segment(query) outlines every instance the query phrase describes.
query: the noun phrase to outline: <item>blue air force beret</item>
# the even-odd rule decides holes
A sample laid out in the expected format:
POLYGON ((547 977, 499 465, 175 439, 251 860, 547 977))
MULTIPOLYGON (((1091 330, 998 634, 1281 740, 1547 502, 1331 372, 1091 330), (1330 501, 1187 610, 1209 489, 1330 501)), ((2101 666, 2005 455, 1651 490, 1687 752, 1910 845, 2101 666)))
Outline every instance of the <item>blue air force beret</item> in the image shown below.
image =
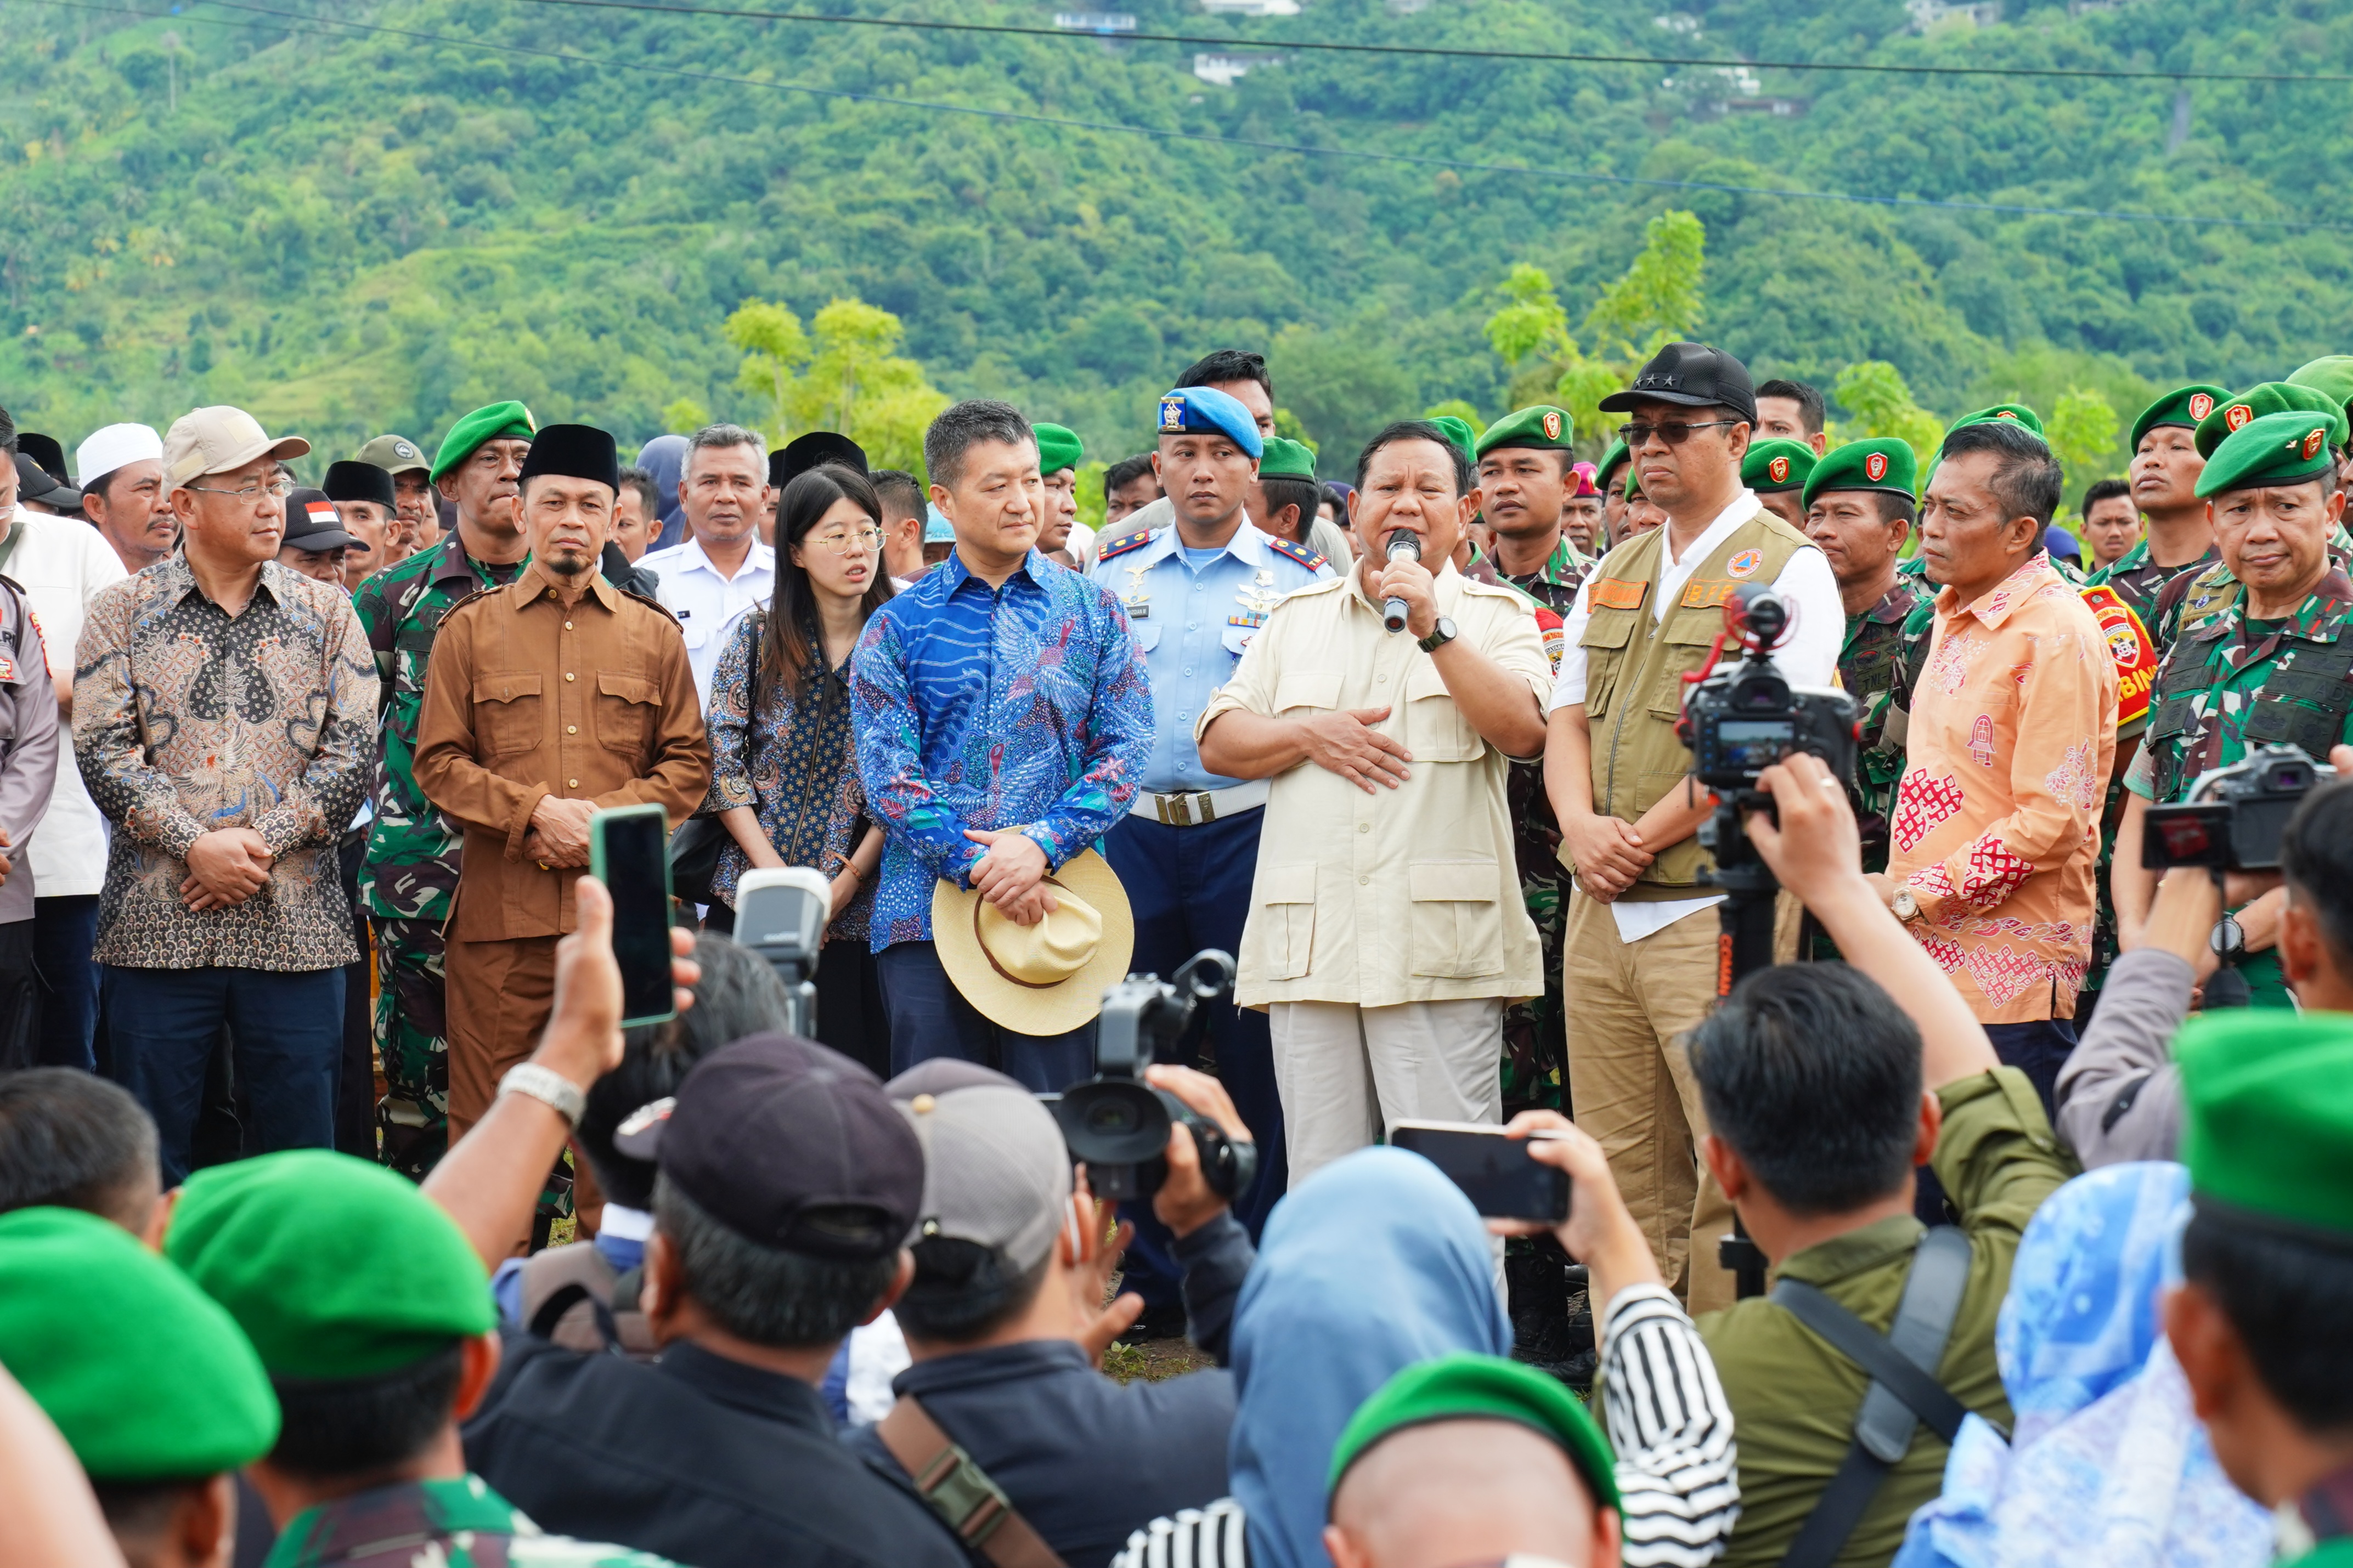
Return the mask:
POLYGON ((1163 436, 1189 433, 1221 433, 1254 459, 1262 456, 1263 441, 1252 415, 1237 398, 1210 387, 1185 387, 1171 391, 1159 400, 1157 431, 1163 436))

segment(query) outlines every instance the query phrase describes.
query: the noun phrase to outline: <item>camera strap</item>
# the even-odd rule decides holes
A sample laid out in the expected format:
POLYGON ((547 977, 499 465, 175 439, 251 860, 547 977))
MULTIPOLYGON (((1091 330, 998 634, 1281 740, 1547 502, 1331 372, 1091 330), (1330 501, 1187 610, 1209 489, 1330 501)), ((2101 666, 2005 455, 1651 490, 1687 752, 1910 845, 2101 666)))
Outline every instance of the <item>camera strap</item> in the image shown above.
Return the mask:
POLYGON ((965 1544, 997 1568, 1067 1568, 1063 1561, 1013 1507, 1003 1489, 946 1434, 914 1398, 902 1395, 874 1429, 879 1439, 913 1480, 917 1494, 965 1544))
POLYGON ((1768 1297, 1872 1375, 1855 1420, 1853 1443, 1780 1563, 1780 1568, 1827 1568, 1839 1555, 1893 1467, 1906 1455, 1918 1424, 1924 1422, 1950 1445, 1968 1411, 1936 1377, 1970 1274, 1971 1252, 1967 1236, 1956 1226, 1936 1226, 1926 1231, 1917 1248, 1891 1330, 1883 1336, 1828 1294, 1809 1283, 1783 1279, 1768 1297))

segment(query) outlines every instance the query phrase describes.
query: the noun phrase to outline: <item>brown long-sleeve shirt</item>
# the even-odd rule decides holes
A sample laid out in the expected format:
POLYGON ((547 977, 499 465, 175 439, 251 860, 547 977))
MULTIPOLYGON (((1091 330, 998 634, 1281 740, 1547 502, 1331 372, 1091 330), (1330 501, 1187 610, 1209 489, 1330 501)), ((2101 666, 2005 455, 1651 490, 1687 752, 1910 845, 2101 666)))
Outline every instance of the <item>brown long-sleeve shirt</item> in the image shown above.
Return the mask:
POLYGON ((662 804, 674 826, 700 805, 709 784, 711 757, 688 657, 678 625, 659 606, 620 592, 596 575, 575 604, 565 605, 553 580, 534 563, 515 583, 471 596, 452 608, 441 624, 427 675, 413 773, 426 797, 465 827, 463 867, 448 935, 476 941, 554 935, 575 928, 574 886, 581 868, 543 869, 522 848, 533 810, 546 795, 586 800, 601 808, 651 803, 662 804))

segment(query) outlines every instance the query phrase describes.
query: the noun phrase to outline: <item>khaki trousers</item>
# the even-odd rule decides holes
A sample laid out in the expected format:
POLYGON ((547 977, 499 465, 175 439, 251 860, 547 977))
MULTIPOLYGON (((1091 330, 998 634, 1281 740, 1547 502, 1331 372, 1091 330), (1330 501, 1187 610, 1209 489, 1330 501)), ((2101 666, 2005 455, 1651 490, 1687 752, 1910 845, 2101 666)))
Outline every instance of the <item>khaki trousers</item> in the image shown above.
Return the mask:
POLYGON ((1478 998, 1362 1008, 1351 1005, 1312 1002, 1272 1003, 1269 1008, 1274 1069, 1282 1105, 1292 1189, 1324 1164, 1380 1140, 1384 1127, 1407 1118, 1496 1123, 1501 1120, 1502 998, 1478 998))
POLYGON ((1720 921, 1715 908, 1694 913, 1632 944, 1621 942, 1609 908, 1576 889, 1567 908, 1564 954, 1569 1093, 1576 1123, 1600 1142, 1630 1213, 1647 1236, 1662 1271, 1694 1313, 1729 1306, 1735 1300, 1735 1277, 1716 1263, 1716 1239, 1731 1230, 1732 1207, 1700 1161, 1698 1140, 1708 1129, 1682 1037, 1708 1016, 1715 1003, 1720 921))
MULTIPOLYGON (((448 1142, 453 1147, 489 1110, 505 1072, 532 1055, 552 1010, 557 936, 544 936, 486 941, 448 940, 445 958, 448 1070, 448 1142)), ((574 1211, 588 1232, 601 1217, 602 1197, 586 1159, 575 1157, 574 1211)))

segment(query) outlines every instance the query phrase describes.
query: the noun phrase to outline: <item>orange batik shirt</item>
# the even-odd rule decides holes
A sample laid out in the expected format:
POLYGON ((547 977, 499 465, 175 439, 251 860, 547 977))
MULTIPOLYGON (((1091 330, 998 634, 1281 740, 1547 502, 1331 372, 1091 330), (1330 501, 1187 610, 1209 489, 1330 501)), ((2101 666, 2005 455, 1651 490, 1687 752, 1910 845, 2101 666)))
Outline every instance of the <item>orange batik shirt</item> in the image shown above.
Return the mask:
POLYGON ((2114 756, 2120 680, 2101 625, 2075 591, 2040 552, 1998 586, 1965 606, 1950 586, 1938 594, 1932 645, 1914 696, 1906 760, 1891 822, 1890 877, 1913 890, 1922 916, 1908 928, 1945 971, 1982 1023, 2006 1023, 2071 1017, 2090 954, 2102 802, 2114 756))

